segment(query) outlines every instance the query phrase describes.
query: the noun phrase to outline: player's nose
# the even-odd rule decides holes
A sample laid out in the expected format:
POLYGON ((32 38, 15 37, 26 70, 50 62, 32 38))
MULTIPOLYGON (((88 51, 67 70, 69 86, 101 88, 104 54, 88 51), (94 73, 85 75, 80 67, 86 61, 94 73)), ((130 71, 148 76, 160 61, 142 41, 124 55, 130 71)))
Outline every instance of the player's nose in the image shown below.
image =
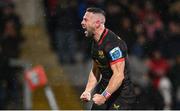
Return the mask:
POLYGON ((82 20, 81 24, 83 28, 84 25, 84 22, 82 20))

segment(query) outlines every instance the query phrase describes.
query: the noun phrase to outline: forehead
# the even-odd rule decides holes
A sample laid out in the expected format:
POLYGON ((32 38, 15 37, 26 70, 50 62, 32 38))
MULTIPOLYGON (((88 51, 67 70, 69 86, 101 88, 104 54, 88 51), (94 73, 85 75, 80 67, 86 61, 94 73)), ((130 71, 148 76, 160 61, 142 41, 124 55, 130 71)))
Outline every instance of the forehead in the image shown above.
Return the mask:
POLYGON ((91 18, 95 15, 91 12, 86 12, 84 16, 84 18, 91 18))

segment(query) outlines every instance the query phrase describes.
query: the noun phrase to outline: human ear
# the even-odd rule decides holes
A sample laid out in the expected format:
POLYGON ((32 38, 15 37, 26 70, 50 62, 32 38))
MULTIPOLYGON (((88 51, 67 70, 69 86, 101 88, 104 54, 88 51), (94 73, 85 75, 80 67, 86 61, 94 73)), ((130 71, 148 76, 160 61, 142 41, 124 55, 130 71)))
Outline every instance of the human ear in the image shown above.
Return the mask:
POLYGON ((100 20, 97 20, 96 23, 96 28, 99 28, 101 23, 100 20))

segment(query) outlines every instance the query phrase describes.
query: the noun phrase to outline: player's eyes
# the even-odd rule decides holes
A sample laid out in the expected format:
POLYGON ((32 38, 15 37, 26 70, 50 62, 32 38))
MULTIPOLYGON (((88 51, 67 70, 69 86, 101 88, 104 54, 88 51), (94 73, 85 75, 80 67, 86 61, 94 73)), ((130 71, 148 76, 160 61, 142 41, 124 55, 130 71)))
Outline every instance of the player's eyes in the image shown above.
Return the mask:
POLYGON ((84 21, 87 22, 87 20, 88 19, 84 18, 84 21))

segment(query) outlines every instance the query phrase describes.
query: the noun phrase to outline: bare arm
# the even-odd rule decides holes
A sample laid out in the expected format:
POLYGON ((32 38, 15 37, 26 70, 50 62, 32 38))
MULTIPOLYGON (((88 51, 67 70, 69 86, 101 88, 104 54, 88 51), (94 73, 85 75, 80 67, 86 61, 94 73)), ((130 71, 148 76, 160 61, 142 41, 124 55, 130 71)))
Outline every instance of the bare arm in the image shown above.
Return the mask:
POLYGON ((125 61, 121 61, 123 62, 118 62, 112 65, 111 64, 111 68, 113 72, 113 74, 106 89, 106 91, 110 93, 111 94, 115 92, 121 85, 124 78, 124 73, 125 61))
POLYGON ((90 72, 88 80, 85 91, 91 92, 95 87, 96 86, 98 81, 99 81, 100 77, 100 72, 99 72, 97 64, 93 61, 93 66, 90 72))

